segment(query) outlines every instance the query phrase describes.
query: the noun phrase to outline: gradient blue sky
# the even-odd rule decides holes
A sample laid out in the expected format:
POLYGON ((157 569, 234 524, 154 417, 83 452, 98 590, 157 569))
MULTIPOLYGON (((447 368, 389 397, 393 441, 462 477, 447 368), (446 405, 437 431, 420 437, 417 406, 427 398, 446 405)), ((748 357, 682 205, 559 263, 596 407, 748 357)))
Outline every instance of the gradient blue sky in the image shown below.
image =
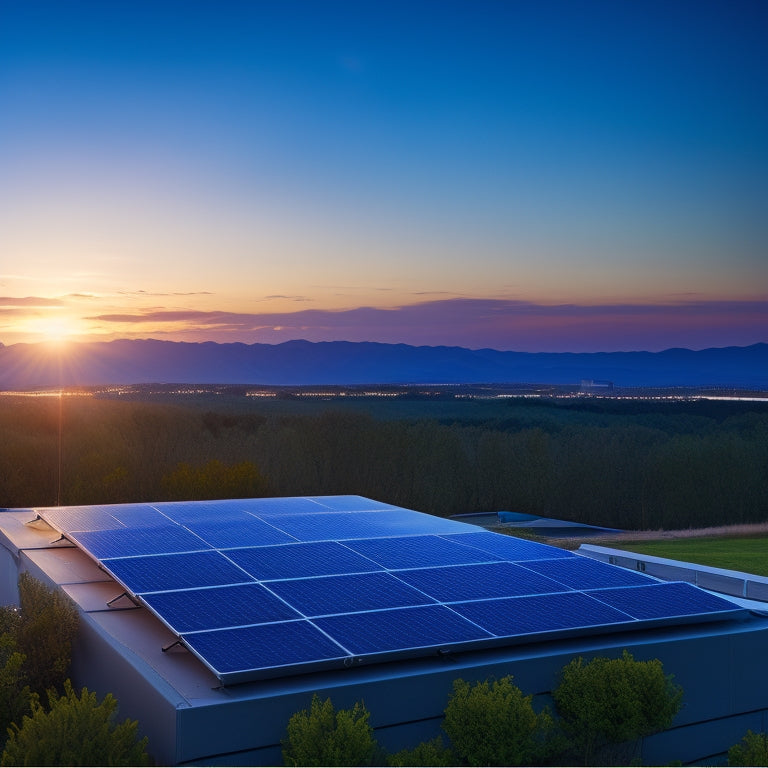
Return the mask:
POLYGON ((592 1, 262 2, 0 0, 0 342, 11 344, 62 335, 92 339, 128 337, 277 343, 291 338, 365 340, 539 351, 584 351, 742 345, 768 340, 768 4, 762 0, 639 2, 592 1))

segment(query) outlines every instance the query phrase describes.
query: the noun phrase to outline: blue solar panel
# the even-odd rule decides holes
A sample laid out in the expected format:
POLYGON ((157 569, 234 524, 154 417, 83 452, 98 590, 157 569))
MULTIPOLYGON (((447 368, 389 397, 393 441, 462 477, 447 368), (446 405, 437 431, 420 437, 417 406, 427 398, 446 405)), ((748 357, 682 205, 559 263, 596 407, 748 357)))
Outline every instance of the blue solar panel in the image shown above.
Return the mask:
POLYGON ((329 660, 342 659, 349 656, 348 652, 326 636, 308 621, 293 621, 240 628, 217 630, 183 635, 184 643, 202 658, 220 678, 237 683, 240 678, 252 680, 254 671, 275 670, 270 674, 278 674, 281 667, 288 667, 305 664, 310 665, 329 660))
POLYGON ((301 618, 297 613, 259 584, 252 583, 238 585, 148 594, 142 599, 178 634, 203 630, 266 623, 301 618))
POLYGON ((263 580, 308 577, 366 572, 381 570, 380 566, 336 542, 311 542, 265 547, 228 550, 223 553, 258 580, 263 580))
POLYGON ((403 583, 390 574, 382 572, 374 572, 354 575, 321 577, 308 579, 298 579, 268 582, 266 586, 307 617, 434 603, 432 599, 403 583))
POLYGON ((346 541, 345 545, 378 563, 385 568, 392 570, 397 569, 484 562, 499 560, 497 556, 461 545, 445 538, 432 535, 418 535, 418 536, 356 540, 346 541))
POLYGON ((201 552, 112 559, 103 560, 103 565, 134 594, 241 583, 251 581, 249 576, 218 552, 210 550, 201 552))
POLYGON ((168 524, 162 527, 150 528, 129 528, 95 531, 76 532, 70 536, 94 556, 100 559, 139 556, 143 555, 172 553, 210 549, 210 546, 197 536, 181 527, 172 524, 168 524))
POLYGON ((363 497, 351 495, 341 496, 311 497, 313 501, 325 508, 335 511, 345 511, 350 512, 372 510, 385 510, 402 509, 402 508, 387 504, 363 497))
POLYGON ((56 529, 66 533, 74 531, 90 531, 122 528, 126 527, 111 514, 109 507, 94 506, 90 507, 72 508, 68 507, 39 509, 38 512, 43 519, 56 529))
POLYGON ((441 602, 449 602, 496 597, 563 592, 563 587, 558 583, 515 564, 504 562, 485 564, 467 565, 400 571, 394 573, 397 577, 441 602))
POLYGON ((260 515, 261 518, 301 541, 344 540, 422 534, 430 533, 435 534, 455 532, 467 528, 466 524, 406 510, 394 510, 386 513, 379 511, 345 512, 331 512, 319 514, 282 516, 260 515))
POLYGON ((689 584, 680 582, 667 582, 635 587, 596 590, 588 592, 589 596, 627 613, 640 620, 689 616, 741 610, 738 606, 726 600, 710 594, 689 584))
POLYGON ((39 510, 43 517, 102 562, 102 566, 180 636, 225 683, 329 667, 354 655, 418 656, 444 646, 496 645, 539 634, 563 635, 603 631, 602 627, 635 627, 652 622, 674 623, 731 617, 742 610, 687 584, 671 584, 542 544, 479 530, 472 526, 352 496, 339 496, 124 505, 39 510))
POLYGON ((243 500, 230 500, 226 501, 178 502, 169 502, 156 505, 159 510, 170 519, 181 524, 185 524, 190 521, 195 521, 235 519, 247 519, 248 515, 246 511, 247 502, 243 500))
POLYGON ((502 559, 514 562, 547 558, 567 558, 578 557, 571 552, 555 547, 506 535, 483 531, 460 533, 444 537, 451 541, 495 555, 502 559))
POLYGON ((360 655, 414 649, 424 652, 453 644, 490 638, 489 633, 467 621, 446 607, 434 605, 400 609, 348 614, 314 619, 314 623, 354 654, 360 655))
POLYGON ((262 546, 295 542, 294 538, 261 520, 246 513, 247 517, 243 519, 237 519, 190 521, 186 523, 186 527, 214 548, 219 549, 254 546, 262 546))
POLYGON ((655 579, 636 571, 632 571, 585 557, 581 556, 576 556, 568 559, 543 560, 536 562, 525 562, 524 566, 574 589, 585 590, 603 587, 615 587, 658 583, 655 579))
POLYGON ((473 622, 499 637, 513 637, 536 633, 579 629, 634 621, 631 617, 581 593, 564 593, 480 601, 452 604, 451 608, 473 622))
POLYGON ((116 519, 127 527, 133 528, 146 527, 159 527, 169 524, 168 518, 153 507, 149 505, 129 504, 124 505, 114 505, 111 510, 114 517, 116 519))
POLYGON ((309 514, 328 511, 328 508, 312 499, 300 497, 276 497, 274 498, 261 498, 248 500, 247 505, 243 507, 255 515, 269 514, 276 515, 309 514))

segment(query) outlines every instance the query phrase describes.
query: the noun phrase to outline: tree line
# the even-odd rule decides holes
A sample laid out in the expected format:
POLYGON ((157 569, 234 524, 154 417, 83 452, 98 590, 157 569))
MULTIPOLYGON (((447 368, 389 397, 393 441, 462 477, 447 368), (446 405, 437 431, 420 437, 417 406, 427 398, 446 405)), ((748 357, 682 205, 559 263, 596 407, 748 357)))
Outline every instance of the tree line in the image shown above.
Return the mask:
POLYGON ((624 529, 680 528, 764 521, 768 516, 768 409, 757 406, 665 404, 570 402, 565 405, 511 401, 476 406, 471 401, 440 406, 410 402, 400 406, 345 407, 335 401, 301 409, 261 406, 244 397, 218 406, 214 398, 204 403, 133 401, 88 397, 6 398, 0 400, 0 507, 20 507, 261 496, 356 494, 442 516, 468 512, 510 510, 624 529))

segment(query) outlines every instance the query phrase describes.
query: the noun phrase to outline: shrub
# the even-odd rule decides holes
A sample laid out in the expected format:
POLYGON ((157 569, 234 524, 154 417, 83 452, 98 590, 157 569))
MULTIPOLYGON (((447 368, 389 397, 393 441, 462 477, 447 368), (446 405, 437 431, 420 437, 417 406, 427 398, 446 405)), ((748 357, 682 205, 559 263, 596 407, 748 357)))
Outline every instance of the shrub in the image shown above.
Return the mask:
POLYGON ((768 734, 764 733, 755 733, 749 730, 740 743, 736 744, 729 750, 728 757, 728 765, 733 766, 768 766, 768 734))
POLYGON ((357 701, 352 709, 335 711, 330 698, 323 702, 314 694, 309 712, 305 710, 296 713, 290 718, 287 728, 287 736, 283 743, 283 757, 286 765, 320 766, 363 766, 372 764, 377 751, 377 747, 369 721, 370 713, 357 701))
POLYGON ((602 760, 612 763, 617 763, 617 751, 610 746, 622 744, 633 751, 637 750, 643 737, 669 727, 680 708, 683 690, 672 683, 672 676, 664 676, 662 664, 658 659, 644 662, 635 661, 631 654, 625 650, 621 658, 613 659, 598 657, 585 664, 581 657, 572 661, 563 669, 561 681, 552 694, 564 729, 585 765, 593 765, 602 760))
POLYGON ((36 694, 32 693, 26 682, 26 677, 23 670, 24 655, 18 652, 15 641, 9 633, 3 633, 0 637, 0 744, 4 744, 8 728, 15 722, 20 722, 23 716, 31 712, 33 704, 37 702, 38 698, 36 694))
POLYGON ((31 689, 42 696, 50 687, 61 691, 70 666, 72 643, 78 626, 78 613, 74 605, 63 592, 51 589, 24 572, 19 579, 19 589, 20 609, 16 637, 19 649, 25 656, 24 669, 31 689))
POLYGON ((462 679, 454 680, 454 688, 445 711, 444 729, 450 738, 455 753, 465 764, 477 766, 531 765, 544 759, 553 743, 553 721, 547 709, 538 714, 533 711, 532 696, 524 696, 518 687, 513 685, 511 675, 493 682, 485 681, 472 686, 462 679))
POLYGON ((418 744, 415 748, 403 750, 388 756, 388 766, 451 766, 457 763, 451 750, 445 746, 441 737, 439 736, 432 740, 418 744))
POLYGON ((9 731, 9 738, 0 761, 1 766, 39 765, 96 766, 141 766, 151 764, 146 751, 147 739, 137 740, 137 722, 128 720, 116 725, 112 722, 117 708, 117 701, 109 693, 100 704, 95 694, 84 688, 79 698, 68 680, 64 683, 64 695, 60 698, 52 689, 49 693, 49 712, 36 702, 32 704, 32 715, 24 716, 21 727, 14 724, 9 731))

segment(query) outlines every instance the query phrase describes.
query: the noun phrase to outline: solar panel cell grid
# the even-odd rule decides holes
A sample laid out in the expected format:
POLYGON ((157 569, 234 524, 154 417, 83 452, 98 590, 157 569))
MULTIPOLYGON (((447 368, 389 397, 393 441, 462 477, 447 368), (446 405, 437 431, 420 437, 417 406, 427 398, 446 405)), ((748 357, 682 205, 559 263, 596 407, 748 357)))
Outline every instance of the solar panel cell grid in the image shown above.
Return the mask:
POLYGON ((441 602, 451 602, 496 597, 550 593, 563 591, 562 585, 545 577, 514 564, 505 562, 487 564, 456 566, 400 571, 394 573, 397 577, 441 602))
POLYGON ((489 633, 467 621, 444 606, 423 606, 419 607, 341 615, 314 619, 314 623, 355 654, 368 654, 419 648, 437 648, 447 645, 490 638, 489 633))
POLYGON ((569 559, 542 560, 524 563, 524 567, 546 576, 572 589, 587 590, 602 587, 614 587, 638 585, 657 583, 656 579, 636 571, 632 571, 588 558, 577 556, 569 559))
POLYGON ((297 541, 296 539, 271 525, 259 519, 245 513, 246 517, 242 519, 237 519, 190 521, 186 523, 186 527, 201 538, 210 546, 216 549, 289 543, 297 541))
POLYGON ((166 525, 161 527, 151 528, 126 528, 109 530, 76 532, 71 535, 77 542, 99 559, 140 556, 144 555, 206 550, 212 548, 200 538, 184 528, 173 525, 166 525))
POLYGON ((201 656, 217 673, 225 675, 315 663, 332 659, 343 659, 350 654, 307 621, 293 621, 240 628, 218 630, 182 635, 185 644, 201 656))
POLYGON ((228 550, 223 553, 258 580, 268 580, 346 574, 381 570, 380 566, 337 542, 310 542, 275 546, 228 550))
POLYGON ((106 559, 102 561, 106 568, 135 594, 163 591, 241 583, 252 581, 251 577, 218 552, 210 550, 201 552, 113 559, 106 559))
POLYGON ((580 629, 635 621, 630 616, 581 593, 572 592, 557 594, 470 602, 451 605, 453 610, 499 637, 512 637, 535 633, 580 629))
POLYGON ((418 535, 416 536, 345 541, 347 547, 371 559, 383 567, 391 570, 455 564, 485 562, 499 560, 497 556, 461 545, 447 539, 432 535, 418 535))
POLYGON ((434 603, 431 598, 384 572, 377 572, 352 575, 322 577, 318 578, 268 582, 268 588, 307 617, 434 603))
POLYGON ((504 535, 483 531, 459 533, 445 537, 451 541, 495 555, 502 559, 514 562, 547 558, 562 558, 566 559, 578 557, 571 552, 535 542, 504 535))
POLYGON ((255 583, 230 586, 167 592, 146 595, 143 599, 178 634, 203 630, 274 622, 301 618, 299 614, 273 595, 261 585, 255 583))
POLYGON ((619 589, 611 589, 595 590, 588 593, 592 598, 599 600, 642 620, 689 616, 735 610, 732 603, 682 582, 671 582, 619 589))

